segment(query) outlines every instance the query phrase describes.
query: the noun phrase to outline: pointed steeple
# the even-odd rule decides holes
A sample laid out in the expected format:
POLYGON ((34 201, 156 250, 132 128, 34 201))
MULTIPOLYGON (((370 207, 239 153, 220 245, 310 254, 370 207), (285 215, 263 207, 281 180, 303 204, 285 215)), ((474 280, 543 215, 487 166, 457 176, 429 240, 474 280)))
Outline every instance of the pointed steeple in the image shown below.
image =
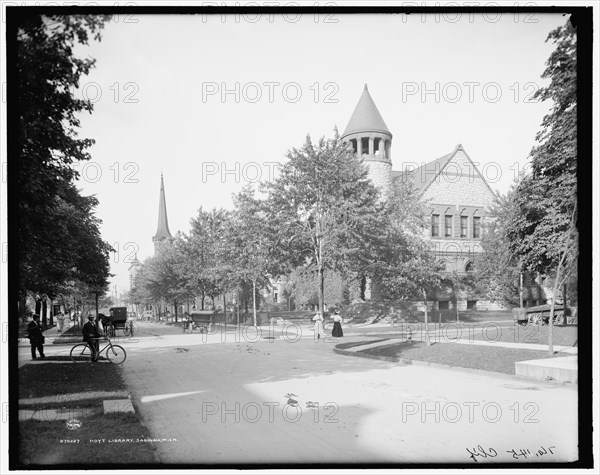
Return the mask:
POLYGON ((374 132, 386 134, 392 136, 384 121, 367 88, 367 84, 365 84, 363 92, 356 107, 344 132, 342 135, 342 139, 347 136, 359 132, 374 132))
POLYGON ((164 180, 161 172, 161 182, 159 200, 159 207, 158 222, 157 231, 153 238, 153 240, 155 247, 155 255, 157 252, 157 250, 162 244, 165 240, 172 239, 172 236, 169 230, 168 224, 166 202, 164 187, 164 180))

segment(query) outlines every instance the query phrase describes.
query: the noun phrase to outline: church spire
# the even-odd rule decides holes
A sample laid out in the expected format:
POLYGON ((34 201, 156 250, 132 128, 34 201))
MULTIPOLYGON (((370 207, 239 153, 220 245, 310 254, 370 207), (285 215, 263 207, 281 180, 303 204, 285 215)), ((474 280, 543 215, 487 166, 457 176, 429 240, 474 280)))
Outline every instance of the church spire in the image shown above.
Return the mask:
POLYGON ((159 210, 157 231, 153 239, 155 250, 155 256, 159 251, 165 241, 172 239, 172 236, 169 230, 168 224, 166 203, 163 174, 161 172, 161 182, 159 200, 159 210))

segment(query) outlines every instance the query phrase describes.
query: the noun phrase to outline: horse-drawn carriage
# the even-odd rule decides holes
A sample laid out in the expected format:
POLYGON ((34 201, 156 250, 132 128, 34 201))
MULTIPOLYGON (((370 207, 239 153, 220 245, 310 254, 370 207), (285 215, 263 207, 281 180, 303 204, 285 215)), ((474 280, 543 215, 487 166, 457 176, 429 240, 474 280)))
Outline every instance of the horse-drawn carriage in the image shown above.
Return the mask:
POLYGON ((109 316, 103 315, 102 320, 102 324, 108 336, 113 338, 116 334, 117 330, 123 331, 124 336, 134 336, 134 321, 128 318, 128 314, 127 307, 113 307, 109 309, 109 316))

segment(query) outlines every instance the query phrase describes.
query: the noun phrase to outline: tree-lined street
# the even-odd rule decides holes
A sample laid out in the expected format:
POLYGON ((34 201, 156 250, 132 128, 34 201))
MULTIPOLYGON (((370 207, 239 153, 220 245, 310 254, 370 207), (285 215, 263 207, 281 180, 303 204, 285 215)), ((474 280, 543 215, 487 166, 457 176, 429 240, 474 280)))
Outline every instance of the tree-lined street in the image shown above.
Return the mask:
MULTIPOLYGON (((316 342, 310 337, 256 341, 236 339, 231 331, 225 338, 218 334, 207 336, 175 333, 163 325, 142 322, 139 339, 121 342, 127 348, 128 359, 123 368, 123 376, 134 402, 153 437, 177 440, 157 444, 158 455, 162 463, 311 463, 442 462, 469 463, 567 461, 577 459, 577 386, 531 381, 511 377, 399 364, 333 353, 334 342, 316 342), (548 452, 543 455, 536 455, 543 447, 548 452)), ((69 350, 59 346, 48 354, 63 354, 69 350)), ((365 337, 350 337, 346 342, 359 340, 365 337)))

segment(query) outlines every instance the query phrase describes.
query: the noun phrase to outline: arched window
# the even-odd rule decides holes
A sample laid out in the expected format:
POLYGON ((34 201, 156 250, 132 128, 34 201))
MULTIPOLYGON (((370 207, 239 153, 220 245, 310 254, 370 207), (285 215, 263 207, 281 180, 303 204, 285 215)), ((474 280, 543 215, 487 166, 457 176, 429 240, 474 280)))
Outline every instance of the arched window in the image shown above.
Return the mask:
POLYGON ((440 260, 439 263, 442 272, 451 272, 452 270, 452 264, 449 262, 445 260, 440 260))
POLYGON ((465 271, 468 272, 473 272, 474 270, 474 266, 472 262, 470 261, 468 261, 465 266, 465 271))

